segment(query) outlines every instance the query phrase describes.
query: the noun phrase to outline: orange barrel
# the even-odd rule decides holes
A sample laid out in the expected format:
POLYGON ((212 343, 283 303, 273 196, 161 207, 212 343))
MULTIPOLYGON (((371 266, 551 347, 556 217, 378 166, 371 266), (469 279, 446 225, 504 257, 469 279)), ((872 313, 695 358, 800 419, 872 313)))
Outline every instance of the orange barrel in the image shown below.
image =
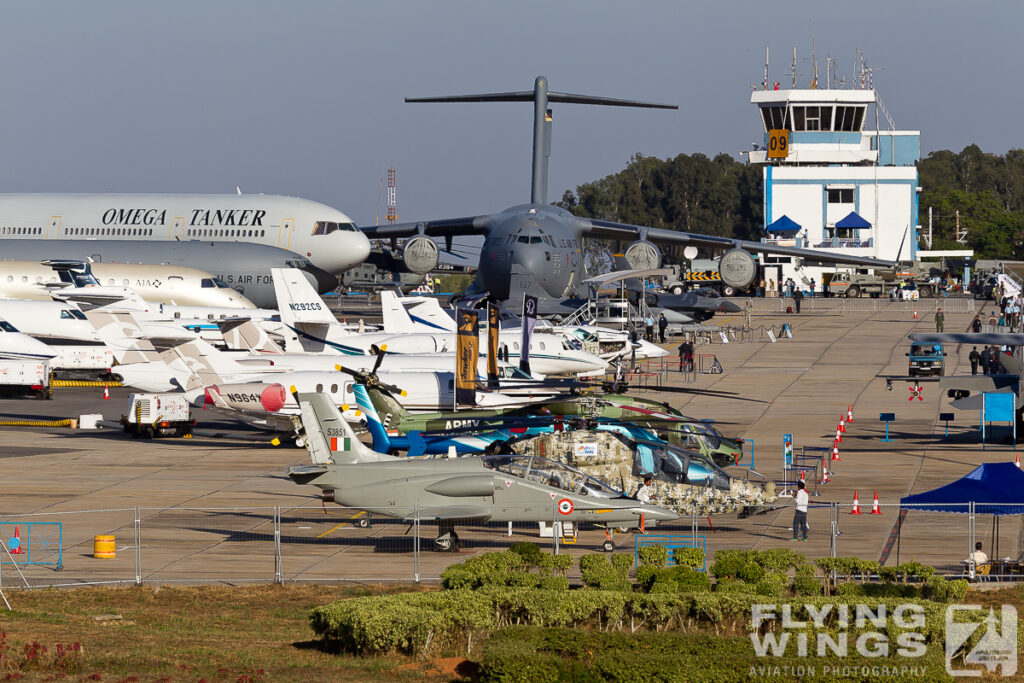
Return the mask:
POLYGON ((115 535, 96 535, 94 538, 94 557, 101 559, 112 559, 116 558, 115 535))

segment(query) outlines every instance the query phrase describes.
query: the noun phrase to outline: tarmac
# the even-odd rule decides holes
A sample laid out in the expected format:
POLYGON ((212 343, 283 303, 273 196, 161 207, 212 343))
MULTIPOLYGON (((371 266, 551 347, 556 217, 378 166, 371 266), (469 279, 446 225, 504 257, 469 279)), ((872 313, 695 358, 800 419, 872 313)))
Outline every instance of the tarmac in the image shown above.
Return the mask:
MULTIPOLYGON (((460 528, 461 552, 432 552, 434 528, 424 522, 416 553, 416 528, 405 522, 374 517, 364 529, 361 512, 320 503, 314 487, 299 487, 285 476, 286 467, 307 462, 305 449, 244 441, 255 433, 198 410, 194 415, 201 426, 227 432, 226 438, 136 440, 117 429, 94 431, 30 427, 0 427, 0 537, 9 543, 14 525, 33 545, 31 556, 7 555, 0 567, 0 585, 7 588, 23 582, 9 563, 14 558, 28 582, 36 585, 111 582, 403 581, 436 579, 448 564, 525 539, 550 547, 551 539, 538 539, 537 525, 485 525, 460 528), (94 535, 116 535, 116 559, 93 558, 94 535)), ((923 384, 923 400, 911 399, 905 384, 896 381, 891 392, 877 374, 905 375, 910 332, 934 331, 933 315, 924 303, 916 321, 904 305, 878 302, 859 311, 834 307, 788 315, 759 299, 750 316, 750 325, 791 326, 793 339, 701 345, 697 353, 715 353, 725 372, 687 382, 677 370, 676 341, 670 340, 670 369, 655 378, 658 389, 636 389, 638 395, 665 400, 691 417, 711 419, 724 434, 746 438, 744 465, 749 466, 752 446, 755 470, 770 479, 782 479, 783 434, 792 434, 797 454, 802 447, 831 449, 838 419, 852 405, 854 420, 843 435, 839 462, 828 462, 831 481, 813 488, 809 541, 791 541, 792 501, 783 497, 776 508, 742 519, 734 514, 680 522, 654 529, 648 536, 690 536, 694 522, 710 555, 720 548, 793 548, 813 558, 832 553, 831 503, 837 503, 837 555, 880 559, 897 522, 899 498, 954 481, 984 462, 1013 461, 1015 452, 1002 430, 982 451, 977 414, 958 412, 947 437, 937 414, 951 410, 935 384, 923 384), (879 414, 895 413, 887 443, 879 414), (880 515, 868 515, 875 490, 882 505, 880 515), (864 515, 850 515, 855 490, 864 515)), ((955 573, 968 553, 968 516, 910 511, 886 563, 915 559, 955 573)), ((98 413, 113 421, 127 410, 129 389, 111 389, 111 400, 101 400, 102 388, 58 388, 52 400, 0 399, 0 419, 40 419, 98 413)), ((998 557, 1020 558, 1024 531, 1020 517, 1001 522, 998 557)), ((583 528, 574 544, 562 544, 560 551, 574 554, 599 550, 603 531, 583 528)), ((968 348, 948 348, 946 375, 969 373, 968 348)), ((974 314, 946 310, 946 331, 965 330, 974 314)), ((981 516, 976 535, 994 555, 991 521, 981 516)), ((630 533, 613 537, 619 550, 633 552, 637 536, 630 533)), ((745 317, 738 314, 712 323, 740 326, 745 317)), ((745 477, 750 471, 736 466, 730 473, 745 477)))

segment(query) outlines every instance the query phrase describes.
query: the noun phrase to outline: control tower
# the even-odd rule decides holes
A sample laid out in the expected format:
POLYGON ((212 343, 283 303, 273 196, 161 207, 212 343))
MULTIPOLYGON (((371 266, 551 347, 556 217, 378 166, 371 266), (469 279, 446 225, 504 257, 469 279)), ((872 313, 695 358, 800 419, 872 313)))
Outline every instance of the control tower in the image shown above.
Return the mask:
MULTIPOLYGON (((770 83, 766 75, 761 87, 752 92, 750 102, 757 107, 764 140, 748 153, 750 163, 762 166, 764 231, 763 241, 891 260, 916 259, 918 228, 918 174, 916 164, 920 157, 920 132, 896 130, 871 84, 870 71, 862 64, 856 87, 819 87, 815 77, 806 89, 797 88, 795 74, 792 88, 783 90, 778 82, 770 83)), ((773 280, 777 284, 790 277, 805 288, 813 277, 820 292, 825 274, 835 272, 835 268, 800 262, 788 257, 763 256, 766 281, 773 280)))

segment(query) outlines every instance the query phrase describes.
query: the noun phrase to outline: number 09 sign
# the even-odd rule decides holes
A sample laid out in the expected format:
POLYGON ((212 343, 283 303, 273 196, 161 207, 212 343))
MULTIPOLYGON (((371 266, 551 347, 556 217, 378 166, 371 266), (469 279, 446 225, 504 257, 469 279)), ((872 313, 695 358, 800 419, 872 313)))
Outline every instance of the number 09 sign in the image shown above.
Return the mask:
POLYGON ((771 159, 776 158, 785 158, 788 156, 789 144, 789 131, 786 129, 774 129, 769 131, 767 158, 771 159))

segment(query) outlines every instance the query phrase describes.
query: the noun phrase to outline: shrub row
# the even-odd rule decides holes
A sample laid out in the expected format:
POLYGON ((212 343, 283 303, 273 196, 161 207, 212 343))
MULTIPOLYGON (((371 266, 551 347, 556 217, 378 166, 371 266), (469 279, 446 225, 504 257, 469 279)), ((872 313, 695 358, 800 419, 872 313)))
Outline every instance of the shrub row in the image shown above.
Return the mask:
MULTIPOLYGON (((579 627, 603 631, 708 631, 743 634, 749 627, 752 604, 767 602, 763 596, 736 592, 658 593, 640 593, 586 589, 571 591, 555 591, 516 587, 489 587, 484 589, 367 596, 339 601, 313 609, 309 617, 315 634, 353 651, 366 653, 396 651, 413 654, 469 653, 495 629, 511 625, 579 627)), ((934 602, 919 601, 926 614, 926 632, 929 639, 941 638, 946 606, 934 602)), ((804 605, 847 605, 845 598, 812 597, 789 601, 794 619, 805 619, 809 616, 804 605)), ((890 612, 902 601, 888 601, 865 597, 857 601, 874 607, 885 602, 890 612)))
POLYGON ((755 677, 759 680, 792 680, 796 676, 771 673, 771 667, 804 665, 816 667, 812 680, 852 680, 843 671, 888 667, 902 673, 883 676, 884 680, 920 682, 923 670, 929 674, 928 680, 953 680, 943 675, 944 667, 941 645, 933 644, 922 658, 867 659, 852 652, 850 658, 796 659, 757 658, 747 637, 724 637, 707 634, 647 633, 641 638, 618 632, 584 632, 563 628, 506 627, 493 633, 483 648, 480 680, 486 683, 498 682, 613 681, 628 683, 683 681, 694 683, 738 683, 750 680, 767 667, 769 672, 755 677), (923 668, 914 673, 900 669, 909 665, 923 668), (836 669, 834 675, 825 670, 826 666, 836 669))

